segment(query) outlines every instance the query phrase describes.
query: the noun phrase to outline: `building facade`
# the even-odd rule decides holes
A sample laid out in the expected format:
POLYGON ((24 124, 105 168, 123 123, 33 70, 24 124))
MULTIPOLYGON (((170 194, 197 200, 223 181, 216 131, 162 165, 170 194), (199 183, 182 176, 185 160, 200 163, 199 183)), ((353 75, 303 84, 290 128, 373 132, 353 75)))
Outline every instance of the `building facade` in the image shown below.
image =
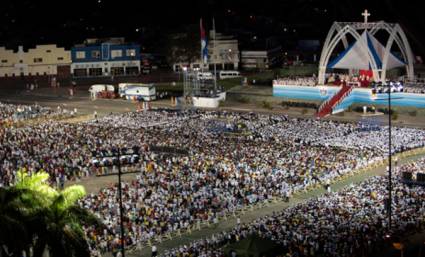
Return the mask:
POLYGON ((71 53, 70 51, 52 44, 47 45, 38 45, 34 48, 30 48, 25 52, 22 46, 19 46, 17 52, 0 46, 0 77, 11 77, 34 76, 45 76, 50 75, 62 77, 66 77, 70 75, 71 53))
POLYGON ((120 40, 112 40, 101 42, 97 41, 88 41, 83 45, 78 45, 71 48, 71 57, 72 61, 71 68, 71 72, 74 77, 86 77, 109 76, 113 76, 136 75, 140 73, 140 45, 124 43, 124 39, 120 40))
POLYGON ((238 40, 233 38, 232 36, 225 36, 220 33, 216 33, 213 29, 210 32, 210 39, 208 43, 209 59, 209 65, 210 70, 213 70, 215 64, 217 70, 237 70, 239 67, 240 56, 238 44, 238 40))
POLYGON ((241 52, 241 65, 243 69, 250 69, 263 70, 271 68, 281 63, 282 59, 281 46, 272 49, 266 50, 249 50, 245 51, 245 50, 241 52))
POLYGON ((177 63, 173 64, 173 71, 181 71, 183 67, 186 67, 193 70, 195 69, 213 71, 215 66, 217 70, 238 70, 239 68, 240 54, 238 44, 238 40, 233 38, 233 36, 226 36, 211 30, 209 34, 208 45, 208 64, 204 64, 201 60, 201 58, 194 62, 189 64, 187 63, 177 63))

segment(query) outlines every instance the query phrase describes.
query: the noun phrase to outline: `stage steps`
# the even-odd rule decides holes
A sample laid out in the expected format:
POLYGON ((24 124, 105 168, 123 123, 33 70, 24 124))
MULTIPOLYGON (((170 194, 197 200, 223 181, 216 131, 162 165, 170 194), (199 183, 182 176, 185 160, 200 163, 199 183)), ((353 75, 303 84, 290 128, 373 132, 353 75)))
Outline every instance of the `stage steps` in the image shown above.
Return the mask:
POLYGON ((345 99, 352 91, 354 87, 355 86, 349 85, 343 85, 341 89, 333 96, 329 99, 322 103, 316 115, 316 118, 320 119, 329 115, 332 113, 334 107, 335 107, 345 99))

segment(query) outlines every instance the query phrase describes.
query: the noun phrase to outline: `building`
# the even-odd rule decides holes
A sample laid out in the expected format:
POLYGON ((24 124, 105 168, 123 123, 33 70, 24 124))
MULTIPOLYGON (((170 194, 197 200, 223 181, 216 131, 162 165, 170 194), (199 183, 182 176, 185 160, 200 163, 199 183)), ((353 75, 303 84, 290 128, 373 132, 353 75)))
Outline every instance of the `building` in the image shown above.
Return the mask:
POLYGON ((238 40, 233 38, 233 36, 225 36, 220 33, 216 33, 213 29, 210 32, 210 39, 208 44, 209 58, 209 66, 210 70, 214 70, 214 63, 217 70, 237 70, 239 67, 239 61, 240 61, 239 57, 240 53, 239 54, 238 40))
MULTIPOLYGON (((208 45, 208 64, 202 63, 201 58, 190 64, 186 63, 176 63, 172 66, 174 71, 180 71, 183 67, 187 67, 191 69, 200 69, 213 71, 216 64, 216 70, 235 70, 239 69, 239 56, 240 56, 238 44, 238 40, 231 36, 227 36, 217 33, 214 35, 215 31, 211 30, 209 34, 208 45)), ((201 51, 199 47, 199 56, 201 51)))
POLYGON ((114 38, 106 40, 92 39, 87 40, 84 44, 75 46, 71 48, 71 57, 72 59, 71 72, 74 77, 85 77, 108 76, 139 75, 140 71, 140 45, 137 44, 125 43, 123 38, 114 38))
POLYGON ((254 36, 252 42, 248 43, 248 45, 244 46, 244 50, 241 52, 241 65, 243 69, 250 69, 263 70, 272 68, 277 66, 282 63, 283 57, 282 50, 281 46, 277 42, 277 40, 273 38, 268 38, 264 40, 259 40, 254 36))
POLYGON ((30 48, 25 52, 23 46, 19 46, 17 51, 11 50, 4 47, 0 47, 0 77, 43 76, 51 75, 66 78, 64 77, 69 77, 70 73, 71 57, 70 51, 52 44, 47 45, 38 45, 34 48, 30 48))

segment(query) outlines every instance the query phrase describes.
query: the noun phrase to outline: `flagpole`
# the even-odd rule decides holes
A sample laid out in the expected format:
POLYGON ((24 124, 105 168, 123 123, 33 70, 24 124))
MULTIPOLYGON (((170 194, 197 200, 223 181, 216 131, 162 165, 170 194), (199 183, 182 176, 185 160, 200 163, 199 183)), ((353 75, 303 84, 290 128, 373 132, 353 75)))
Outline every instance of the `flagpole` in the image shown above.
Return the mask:
MULTIPOLYGON (((218 94, 217 93, 217 79, 216 64, 217 60, 214 60, 214 95, 218 94)), ((215 19, 213 16, 213 29, 214 35, 213 33, 214 38, 214 42, 213 51, 214 55, 218 55, 216 53, 216 32, 215 23, 215 19)))
MULTIPOLYGON (((201 53, 200 57, 201 62, 200 67, 201 65, 201 73, 205 72, 204 71, 204 49, 206 46, 206 36, 204 26, 203 28, 202 17, 200 20, 201 42, 201 53), (203 45, 205 42, 205 46, 203 45)), ((198 76, 197 76, 196 80, 197 90, 196 94, 199 95, 200 89, 200 88, 202 85, 198 76)))

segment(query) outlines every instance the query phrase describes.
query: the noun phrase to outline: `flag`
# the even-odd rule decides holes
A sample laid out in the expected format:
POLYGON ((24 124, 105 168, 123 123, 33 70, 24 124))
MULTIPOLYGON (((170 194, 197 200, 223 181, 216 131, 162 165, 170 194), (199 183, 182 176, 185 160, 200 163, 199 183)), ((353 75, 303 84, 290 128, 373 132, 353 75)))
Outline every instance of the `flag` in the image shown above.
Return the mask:
POLYGON ((201 43, 201 59, 202 59, 204 64, 206 64, 208 61, 208 53, 207 42, 206 33, 202 23, 202 19, 200 19, 200 25, 201 43))

